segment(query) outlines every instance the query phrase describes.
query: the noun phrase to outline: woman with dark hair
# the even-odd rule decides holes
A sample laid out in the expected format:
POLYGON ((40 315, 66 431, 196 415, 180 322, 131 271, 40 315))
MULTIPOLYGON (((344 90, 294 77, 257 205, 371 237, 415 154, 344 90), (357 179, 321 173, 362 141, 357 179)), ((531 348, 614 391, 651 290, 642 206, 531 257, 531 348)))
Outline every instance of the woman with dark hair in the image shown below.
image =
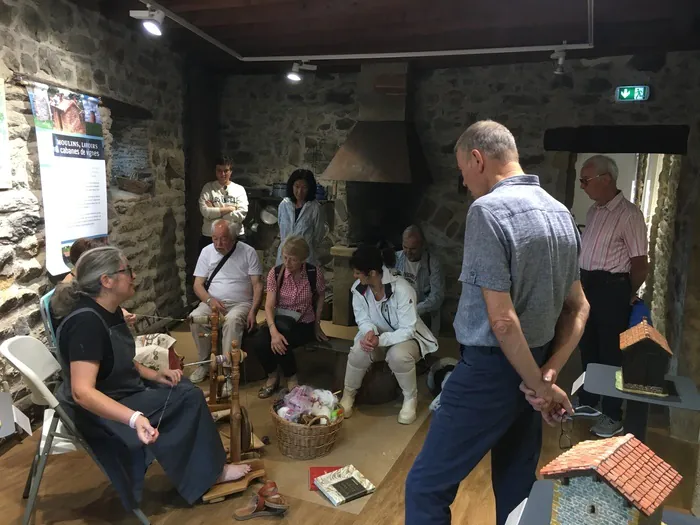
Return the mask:
POLYGON ((280 243, 277 256, 276 265, 283 264, 282 247, 287 237, 291 235, 297 235, 303 237, 309 246, 309 255, 307 262, 313 265, 317 265, 317 250, 325 234, 324 225, 320 204, 316 200, 316 181, 312 172, 305 169, 297 169, 292 173, 287 182, 287 196, 280 204, 278 210, 278 220, 280 231, 280 243))
POLYGON ((391 272, 388 268, 394 264, 395 254, 392 246, 386 246, 382 249, 376 246, 364 245, 356 250, 350 260, 356 279, 351 289, 353 309, 358 329, 347 363, 342 402, 346 418, 351 416, 356 393, 359 389, 365 374, 373 361, 385 359, 395 376, 404 396, 403 404, 397 420, 402 424, 410 424, 416 419, 417 397, 416 362, 430 353, 436 352, 438 348, 437 340, 417 314, 416 305, 416 294, 412 286, 402 277, 391 272))
POLYGON ((146 468, 155 457, 184 499, 191 505, 215 484, 239 479, 249 471, 249 465, 227 465, 225 451, 201 391, 184 378, 180 370, 154 371, 134 361, 135 349, 134 340, 123 319, 120 304, 134 295, 134 273, 121 251, 113 247, 101 247, 86 251, 77 262, 74 280, 58 286, 50 301, 64 380, 56 395, 92 448, 127 509, 136 509, 141 498, 146 468))

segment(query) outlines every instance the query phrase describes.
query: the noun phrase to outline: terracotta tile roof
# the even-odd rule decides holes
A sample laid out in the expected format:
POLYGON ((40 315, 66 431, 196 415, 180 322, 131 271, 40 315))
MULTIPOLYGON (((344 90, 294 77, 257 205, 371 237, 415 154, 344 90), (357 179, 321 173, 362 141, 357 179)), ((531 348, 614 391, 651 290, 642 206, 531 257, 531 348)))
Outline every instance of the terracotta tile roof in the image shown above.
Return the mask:
POLYGON ((672 356, 673 354, 665 337, 653 327, 644 320, 642 322, 628 329, 620 334, 620 349, 624 351, 633 345, 643 340, 648 339, 652 341, 672 356))
POLYGON ((569 474, 582 473, 588 471, 595 472, 640 511, 649 516, 659 507, 681 480, 682 476, 631 434, 608 439, 585 441, 580 443, 561 455, 541 469, 540 474, 546 478, 561 478, 569 474))

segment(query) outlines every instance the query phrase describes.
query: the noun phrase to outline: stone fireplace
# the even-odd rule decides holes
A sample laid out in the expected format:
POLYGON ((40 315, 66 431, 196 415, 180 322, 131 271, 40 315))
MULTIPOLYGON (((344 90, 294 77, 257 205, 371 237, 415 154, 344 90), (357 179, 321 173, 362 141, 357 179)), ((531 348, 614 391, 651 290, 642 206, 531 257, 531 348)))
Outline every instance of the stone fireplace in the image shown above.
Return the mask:
POLYGON ((358 80, 359 120, 329 164, 321 179, 333 181, 343 185, 342 200, 348 219, 347 237, 341 237, 331 251, 334 258, 334 309, 333 320, 336 324, 349 325, 353 323, 350 301, 350 287, 353 281, 352 271, 349 267, 349 258, 357 245, 364 243, 375 244, 384 240, 399 248, 403 230, 415 221, 417 208, 426 187, 432 180, 418 135, 406 109, 408 68, 406 63, 392 64, 363 64, 358 80))

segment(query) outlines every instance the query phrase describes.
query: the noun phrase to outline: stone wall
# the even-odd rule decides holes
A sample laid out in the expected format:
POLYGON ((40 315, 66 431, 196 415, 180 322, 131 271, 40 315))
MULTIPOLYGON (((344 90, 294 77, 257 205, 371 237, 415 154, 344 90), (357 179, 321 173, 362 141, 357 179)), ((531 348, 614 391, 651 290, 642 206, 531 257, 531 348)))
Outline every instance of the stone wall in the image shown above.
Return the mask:
POLYGON ((649 274, 645 284, 646 288, 644 298, 651 307, 652 318, 656 329, 662 333, 667 334, 666 328, 669 314, 669 289, 668 285, 670 276, 672 251, 675 237, 675 225, 677 209, 677 193, 681 170, 681 157, 674 155, 663 155, 662 168, 658 176, 657 203, 653 215, 650 227, 649 258, 649 274))
MULTIPOLYGON (((67 1, 0 0, 0 78, 6 79, 13 189, 0 192, 0 341, 13 335, 30 333, 43 338, 37 298, 53 286, 44 268, 44 246, 41 190, 35 132, 26 90, 11 81, 12 73, 21 73, 77 90, 92 93, 144 108, 152 113, 152 119, 140 121, 145 133, 136 138, 156 179, 153 195, 138 196, 110 188, 108 197, 110 242, 124 250, 137 274, 137 294, 127 306, 136 312, 178 315, 182 311, 184 292, 184 161, 182 133, 182 79, 180 59, 160 42, 132 29, 107 20, 92 10, 82 9, 67 1)), ((102 110, 108 178, 113 165, 112 153, 119 150, 110 131, 113 118, 122 118, 107 105, 102 110)), ((10 379, 17 389, 14 372, 0 367, 3 379, 10 379)), ((115 104, 114 111, 128 112, 124 104, 115 104)))
POLYGON ((552 522, 564 524, 599 525, 635 524, 639 521, 639 512, 636 508, 627 505, 626 500, 603 481, 597 481, 591 476, 570 477, 567 485, 563 485, 559 480, 555 482, 553 499, 552 522))
MULTIPOLYGON (((478 119, 491 118, 506 124, 516 136, 524 169, 540 175, 542 186, 563 202, 566 198, 569 163, 563 154, 543 151, 543 136, 546 129, 566 126, 644 124, 692 124, 700 117, 700 100, 678 95, 691 91, 700 79, 700 53, 669 53, 663 66, 630 56, 566 61, 568 75, 555 78, 551 62, 448 69, 417 72, 412 83, 414 104, 411 108, 434 179, 418 212, 427 233, 444 258, 447 287, 443 330, 450 328, 460 289, 457 279, 461 263, 464 228, 469 196, 458 188, 458 172, 452 148, 461 131, 478 119), (616 84, 650 84, 653 95, 651 100, 642 104, 615 104, 612 98, 616 84)), ((331 75, 318 74, 293 87, 281 78, 269 76, 232 76, 225 85, 222 105, 222 140, 236 161, 236 177, 245 184, 259 186, 282 180, 297 166, 310 166, 320 174, 357 117, 355 89, 357 74, 331 75)), ((670 279, 685 269, 673 267, 670 279)))
POLYGON ((117 118, 112 121, 111 131, 112 139, 112 163, 110 172, 113 181, 115 177, 131 177, 136 172, 150 167, 148 147, 148 125, 144 121, 131 118, 117 118))

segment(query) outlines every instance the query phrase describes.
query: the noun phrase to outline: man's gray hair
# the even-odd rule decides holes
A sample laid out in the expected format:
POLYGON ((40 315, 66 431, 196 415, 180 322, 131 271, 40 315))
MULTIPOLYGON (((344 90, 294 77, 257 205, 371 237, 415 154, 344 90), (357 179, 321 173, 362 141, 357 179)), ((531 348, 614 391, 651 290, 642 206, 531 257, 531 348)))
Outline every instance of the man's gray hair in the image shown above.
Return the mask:
POLYGON ((411 224, 404 230, 403 235, 404 239, 406 237, 416 236, 420 238, 422 242, 425 242, 425 238, 424 234, 422 230, 419 225, 411 224))
POLYGON ((459 151, 469 152, 473 150, 478 150, 487 157, 502 162, 518 162, 519 158, 516 143, 513 135, 508 128, 501 124, 491 120, 483 120, 475 123, 470 126, 462 134, 457 141, 454 150, 456 154, 459 151))
POLYGON ((218 219, 212 223, 211 230, 212 236, 214 235, 216 227, 221 224, 226 224, 230 235, 231 239, 236 240, 238 232, 238 225, 225 219, 218 219))
POLYGON ((613 180, 617 181, 619 173, 619 169, 614 159, 605 155, 593 155, 584 162, 583 167, 594 166, 597 175, 610 174, 613 180))

